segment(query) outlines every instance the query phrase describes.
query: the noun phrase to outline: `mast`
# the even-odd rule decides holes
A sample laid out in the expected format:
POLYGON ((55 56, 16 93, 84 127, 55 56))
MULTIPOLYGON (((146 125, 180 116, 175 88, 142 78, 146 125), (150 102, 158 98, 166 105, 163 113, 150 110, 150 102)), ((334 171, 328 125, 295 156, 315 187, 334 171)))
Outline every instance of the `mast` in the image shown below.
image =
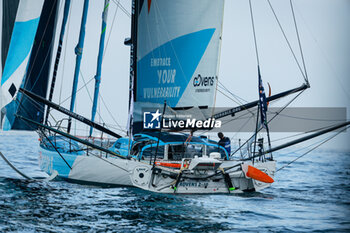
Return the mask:
MULTIPOLYGON (((63 19, 62 22, 60 34, 58 47, 57 51, 56 56, 51 84, 49 95, 49 99, 48 99, 51 103, 52 99, 54 90, 57 74, 58 67, 61 55, 62 46, 63 42, 66 25, 69 13, 70 3, 71 2, 70 0, 66 0, 65 2, 63 19)), ((50 108, 48 105, 45 118, 45 123, 46 125, 48 120, 50 109, 50 108)))
POLYGON ((133 122, 133 109, 134 103, 136 100, 136 88, 137 66, 137 29, 139 9, 139 1, 137 0, 133 0, 132 3, 132 9, 131 30, 131 34, 130 55, 130 66, 129 87, 129 106, 128 127, 128 134, 131 140, 133 122))
MULTIPOLYGON (((102 16, 102 25, 100 39, 99 50, 97 64, 97 69, 95 77, 95 82, 94 97, 93 101, 92 112, 91 121, 94 122, 95 116, 96 114, 97 104, 99 92, 101 77, 101 72, 103 55, 104 47, 105 36, 106 26, 108 11, 109 4, 109 0, 105 0, 103 13, 102 16)), ((89 136, 91 137, 93 129, 93 127, 90 127, 90 131, 89 136)))
MULTIPOLYGON (((83 50, 85 34, 85 28, 87 17, 88 10, 89 0, 84 0, 83 14, 82 17, 81 26, 80 30, 79 41, 75 49, 76 57, 76 63, 74 76, 72 92, 71 99, 70 107, 70 111, 73 112, 74 108, 75 101, 77 88, 78 84, 78 80, 83 50)), ((71 118, 69 118, 67 131, 69 134, 71 127, 71 118)))
POLYGON ((130 105, 131 98, 133 95, 133 100, 136 101, 135 97, 136 87, 136 83, 135 81, 137 77, 137 28, 139 9, 139 1, 137 0, 133 0, 132 5, 132 12, 131 33, 131 37, 130 58, 130 87, 129 92, 130 90, 129 101, 129 107, 130 105))

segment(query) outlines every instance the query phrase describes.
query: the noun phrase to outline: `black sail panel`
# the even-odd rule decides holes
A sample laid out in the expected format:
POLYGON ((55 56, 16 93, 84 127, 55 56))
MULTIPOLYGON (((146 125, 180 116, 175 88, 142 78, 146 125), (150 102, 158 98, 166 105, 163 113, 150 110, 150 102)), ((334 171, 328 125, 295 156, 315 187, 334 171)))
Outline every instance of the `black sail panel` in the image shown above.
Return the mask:
MULTIPOLYGON (((46 0, 43 6, 38 27, 28 65, 26 76, 22 82, 21 87, 34 93, 44 98, 46 98, 48 86, 50 68, 54 42, 57 17, 58 12, 59 0, 46 0)), ((39 122, 43 122, 44 108, 44 104, 34 102, 24 95, 20 94, 17 97, 17 101, 9 104, 6 114, 8 119, 16 113, 39 122)), ((11 130, 36 130, 31 126, 30 126, 20 119, 14 118, 11 130)))
POLYGON ((18 8, 19 0, 3 0, 3 4, 2 8, 3 12, 2 21, 2 42, 1 47, 2 55, 1 53, 2 71, 4 68, 11 39, 12 32, 16 17, 17 10, 18 8))

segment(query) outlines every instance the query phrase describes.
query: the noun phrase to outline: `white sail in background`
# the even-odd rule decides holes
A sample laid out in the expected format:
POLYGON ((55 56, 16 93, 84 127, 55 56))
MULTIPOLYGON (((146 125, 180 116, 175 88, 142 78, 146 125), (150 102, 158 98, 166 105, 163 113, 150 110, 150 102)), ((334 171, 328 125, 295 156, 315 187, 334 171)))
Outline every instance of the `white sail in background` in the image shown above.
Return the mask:
POLYGON ((1 80, 1 95, 2 103, 1 108, 11 102, 11 100, 15 97, 25 75, 27 66, 33 45, 41 13, 44 0, 37 0, 34 2, 30 0, 21 0, 19 3, 16 19, 13 29, 11 40, 1 80))

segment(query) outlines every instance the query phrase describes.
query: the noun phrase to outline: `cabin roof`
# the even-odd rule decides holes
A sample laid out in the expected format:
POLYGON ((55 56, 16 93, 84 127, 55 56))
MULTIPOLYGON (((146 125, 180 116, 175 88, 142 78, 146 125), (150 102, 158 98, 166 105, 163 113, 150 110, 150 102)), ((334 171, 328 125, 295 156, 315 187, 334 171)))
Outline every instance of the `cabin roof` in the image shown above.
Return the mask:
MULTIPOLYGON (((189 134, 174 132, 161 132, 161 133, 153 131, 149 131, 151 132, 144 132, 141 134, 134 134, 135 140, 141 140, 144 138, 154 138, 154 140, 158 140, 158 136, 160 141, 165 143, 172 142, 186 142, 186 140, 189 141, 188 136, 189 138, 189 134)), ((197 136, 192 136, 190 142, 197 142, 199 143, 208 142, 207 139, 202 138, 197 136)), ((210 143, 217 143, 211 140, 210 140, 210 143)))

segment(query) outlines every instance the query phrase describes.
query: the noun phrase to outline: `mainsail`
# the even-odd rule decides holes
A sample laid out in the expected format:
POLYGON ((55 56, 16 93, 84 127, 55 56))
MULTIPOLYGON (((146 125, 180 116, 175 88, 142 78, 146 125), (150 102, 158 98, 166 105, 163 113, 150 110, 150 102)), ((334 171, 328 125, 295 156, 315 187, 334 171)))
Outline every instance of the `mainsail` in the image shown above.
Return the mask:
POLYGON ((224 0, 195 0, 191 1, 183 0, 176 1, 168 0, 136 0, 134 2, 131 59, 132 57, 131 77, 133 85, 131 93, 134 100, 133 125, 134 134, 142 130, 143 110, 150 107, 162 109, 165 100, 171 109, 184 109, 199 108, 205 117, 210 117, 212 113, 211 109, 214 105, 215 100, 221 42, 224 0))
MULTIPOLYGON (((16 17, 13 27, 11 39, 7 53, 5 56, 6 50, 2 49, 2 61, 5 62, 1 79, 1 97, 2 101, 1 112, 1 119, 3 130, 19 129, 24 130, 33 130, 24 123, 14 116, 16 113, 38 121, 42 121, 44 106, 33 102, 20 94, 17 94, 19 88, 22 87, 35 93, 41 96, 46 96, 51 58, 52 47, 53 43, 57 12, 58 0, 50 1, 39 0, 34 3, 29 0, 20 0, 18 6, 16 17)), ((11 13, 16 8, 7 2, 7 6, 12 7, 11 13)), ((3 23, 11 23, 11 19, 3 21, 3 23)), ((8 24, 4 29, 12 27, 8 24)), ((4 12, 9 10, 4 8, 4 12)), ((12 14, 6 14, 10 17, 12 14)))

